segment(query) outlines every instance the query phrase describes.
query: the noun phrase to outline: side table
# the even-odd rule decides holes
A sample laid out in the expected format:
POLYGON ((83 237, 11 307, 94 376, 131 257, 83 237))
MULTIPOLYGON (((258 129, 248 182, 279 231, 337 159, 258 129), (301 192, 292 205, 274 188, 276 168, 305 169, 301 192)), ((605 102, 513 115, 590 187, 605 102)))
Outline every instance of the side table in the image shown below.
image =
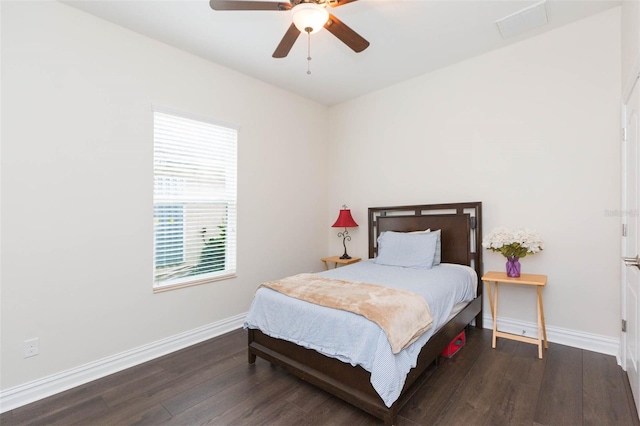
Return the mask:
POLYGON ((542 288, 547 284, 547 275, 523 274, 517 278, 512 278, 507 276, 506 272, 489 271, 482 277, 482 281, 486 283, 488 287, 489 299, 493 321, 493 327, 492 348, 496 348, 496 338, 500 337, 538 345, 538 356, 542 360, 542 353, 543 341, 545 349, 548 349, 548 343, 544 316, 542 296, 542 288), (498 331, 497 326, 498 290, 499 284, 532 285, 536 286, 537 292, 537 306, 538 334, 537 338, 532 338, 504 332, 498 331), (492 282, 496 286, 492 290, 492 282))
POLYGON ((334 264, 334 269, 337 268, 338 264, 347 265, 359 262, 362 259, 358 257, 353 257, 350 259, 343 259, 339 256, 333 256, 331 257, 326 257, 321 259, 321 260, 324 264, 325 268, 325 270, 329 270, 329 266, 328 262, 333 262, 334 264))

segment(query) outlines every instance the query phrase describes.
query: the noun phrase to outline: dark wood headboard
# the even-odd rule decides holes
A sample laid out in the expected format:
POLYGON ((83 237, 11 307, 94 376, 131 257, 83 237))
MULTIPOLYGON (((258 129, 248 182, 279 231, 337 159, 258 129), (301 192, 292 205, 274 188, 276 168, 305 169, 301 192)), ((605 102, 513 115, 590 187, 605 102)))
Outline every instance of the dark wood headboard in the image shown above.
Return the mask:
POLYGON ((420 231, 429 228, 433 230, 441 229, 442 255, 442 262, 463 264, 475 268, 479 280, 483 273, 481 240, 482 236, 482 202, 469 202, 467 203, 458 203, 369 208, 369 258, 374 258, 377 254, 377 239, 381 232, 389 231, 404 232, 420 231))

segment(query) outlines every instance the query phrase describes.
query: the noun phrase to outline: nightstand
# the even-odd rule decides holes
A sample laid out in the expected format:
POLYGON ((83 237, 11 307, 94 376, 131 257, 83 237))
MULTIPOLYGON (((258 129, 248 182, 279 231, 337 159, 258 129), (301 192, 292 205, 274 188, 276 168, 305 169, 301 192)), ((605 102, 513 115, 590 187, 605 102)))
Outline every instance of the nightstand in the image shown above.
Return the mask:
POLYGON ((321 259, 321 260, 324 264, 325 268, 325 270, 329 270, 329 266, 328 262, 333 262, 334 264, 334 269, 337 268, 338 264, 347 265, 359 262, 362 259, 358 257, 353 257, 350 259, 341 259, 340 256, 333 256, 331 257, 326 257, 321 259))
POLYGON ((481 278, 488 286, 489 299, 493 321, 493 327, 492 348, 496 348, 496 341, 497 337, 515 340, 527 343, 531 343, 538 346, 538 356, 542 360, 542 347, 544 341, 544 347, 548 350, 548 343, 544 316, 542 296, 542 289, 547 283, 547 275, 523 274, 517 278, 512 278, 507 276, 506 272, 501 272, 489 271, 481 278), (536 286, 537 294, 537 303, 538 333, 537 338, 531 338, 509 333, 503 332, 497 330, 498 284, 532 285, 536 286), (494 290, 492 290, 492 283, 496 284, 494 290))

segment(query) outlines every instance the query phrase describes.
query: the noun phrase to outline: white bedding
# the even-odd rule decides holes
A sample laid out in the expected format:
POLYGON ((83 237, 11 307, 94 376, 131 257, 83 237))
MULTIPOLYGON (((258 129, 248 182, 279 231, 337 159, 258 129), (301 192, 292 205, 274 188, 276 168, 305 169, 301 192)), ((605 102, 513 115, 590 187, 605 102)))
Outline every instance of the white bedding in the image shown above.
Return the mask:
POLYGON ((371 384, 388 407, 397 399, 404 385, 407 373, 416 365, 418 354, 431 335, 445 323, 455 305, 475 299, 478 278, 474 270, 466 265, 442 264, 428 270, 378 265, 369 259, 355 264, 323 272, 319 275, 331 278, 372 283, 412 291, 425 297, 430 307, 435 325, 406 349, 394 355, 384 332, 376 324, 357 314, 325 307, 302 301, 265 288, 257 291, 246 319, 245 328, 257 328, 269 336, 293 342, 301 346, 313 349, 323 354, 354 365, 359 365, 371 373, 371 384))

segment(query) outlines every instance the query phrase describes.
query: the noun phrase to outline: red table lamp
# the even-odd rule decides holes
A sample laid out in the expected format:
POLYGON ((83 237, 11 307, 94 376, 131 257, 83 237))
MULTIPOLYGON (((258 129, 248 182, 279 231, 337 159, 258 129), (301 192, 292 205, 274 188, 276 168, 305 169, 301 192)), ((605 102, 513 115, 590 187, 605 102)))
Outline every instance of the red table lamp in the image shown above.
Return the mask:
POLYGON ((331 227, 344 228, 346 229, 342 232, 338 233, 338 236, 343 238, 344 254, 339 258, 344 259, 352 259, 347 253, 346 244, 346 240, 351 240, 351 238, 348 234, 347 228, 352 227, 358 227, 358 225, 352 217, 350 210, 348 209, 346 205, 342 205, 343 209, 340 210, 339 215, 336 221, 331 227))

